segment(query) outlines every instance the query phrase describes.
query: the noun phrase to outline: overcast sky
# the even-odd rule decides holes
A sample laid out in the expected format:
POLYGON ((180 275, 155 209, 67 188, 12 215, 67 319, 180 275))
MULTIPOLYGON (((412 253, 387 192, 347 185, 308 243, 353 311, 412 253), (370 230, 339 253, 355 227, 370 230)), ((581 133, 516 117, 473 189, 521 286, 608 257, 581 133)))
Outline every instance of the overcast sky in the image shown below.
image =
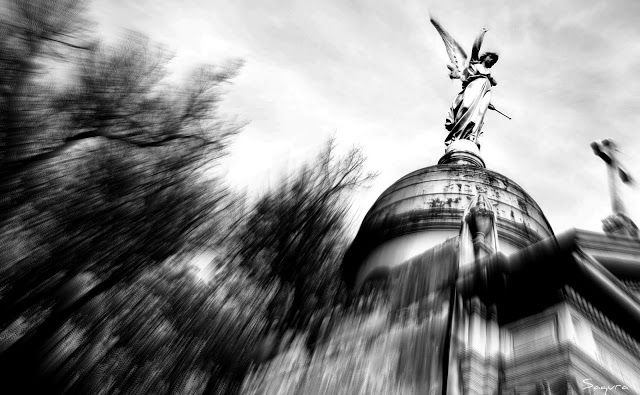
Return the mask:
MULTIPOLYGON (((487 115, 481 140, 483 157, 489 169, 505 174, 524 188, 538 202, 556 232, 573 227, 599 231, 602 219, 610 213, 605 166, 588 147, 595 139, 612 138, 622 146, 621 157, 629 171, 640 180, 640 2, 635 0, 589 1, 395 1, 333 0, 329 1, 157 0, 97 0, 89 7, 98 32, 109 38, 121 36, 124 29, 138 30, 176 53, 170 68, 179 74, 199 63, 219 63, 240 57, 246 62, 222 106, 225 112, 251 122, 235 140, 225 166, 231 185, 256 193, 276 183, 279 178, 318 151, 329 137, 334 135, 340 147, 360 146, 368 159, 368 169, 380 173, 369 189, 358 194, 353 218, 359 222, 379 194, 397 179, 416 169, 436 164, 444 149, 444 119, 461 83, 447 79, 445 46, 427 18, 431 12, 464 47, 469 48, 482 26, 489 28, 483 48, 498 50, 501 58, 492 71, 499 84, 494 90, 493 103, 514 118, 510 121, 492 112, 487 115)), ((623 188, 630 216, 640 224, 640 188, 623 188)))

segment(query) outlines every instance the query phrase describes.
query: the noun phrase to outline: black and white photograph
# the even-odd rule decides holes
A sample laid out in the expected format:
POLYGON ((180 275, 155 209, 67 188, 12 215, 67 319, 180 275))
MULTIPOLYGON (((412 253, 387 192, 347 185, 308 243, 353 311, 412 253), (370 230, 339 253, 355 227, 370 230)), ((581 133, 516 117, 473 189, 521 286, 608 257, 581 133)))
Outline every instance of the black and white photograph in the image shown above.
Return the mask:
POLYGON ((640 90, 640 2, 636 0, 128 0, 0 0, 0 394, 434 395, 640 395, 640 90))

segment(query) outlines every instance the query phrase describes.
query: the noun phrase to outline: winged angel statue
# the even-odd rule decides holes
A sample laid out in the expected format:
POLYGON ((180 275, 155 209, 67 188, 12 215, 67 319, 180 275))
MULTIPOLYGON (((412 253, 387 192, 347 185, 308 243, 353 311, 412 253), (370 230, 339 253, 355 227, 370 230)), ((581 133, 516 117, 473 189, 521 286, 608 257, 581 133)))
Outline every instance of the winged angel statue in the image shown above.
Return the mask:
POLYGON ((487 29, 483 28, 473 44, 470 58, 460 44, 432 17, 431 21, 443 40, 449 57, 452 64, 447 65, 450 72, 449 77, 453 79, 460 79, 462 83, 462 90, 455 98, 444 125, 449 132, 444 145, 449 146, 453 141, 464 139, 474 142, 479 147, 478 138, 480 137, 485 115, 487 109, 495 110, 510 119, 510 118, 496 109, 491 103, 491 90, 497 83, 490 73, 490 69, 498 61, 498 54, 494 52, 486 52, 480 55, 480 49, 487 29))

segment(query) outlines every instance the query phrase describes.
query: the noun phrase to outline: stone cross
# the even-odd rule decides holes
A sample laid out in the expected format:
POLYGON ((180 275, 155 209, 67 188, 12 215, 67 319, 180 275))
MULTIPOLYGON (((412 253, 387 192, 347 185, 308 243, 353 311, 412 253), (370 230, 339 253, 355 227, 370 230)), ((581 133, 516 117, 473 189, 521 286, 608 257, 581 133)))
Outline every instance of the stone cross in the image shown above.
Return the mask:
POLYGON ((609 186, 612 211, 612 215, 603 220, 603 228, 605 233, 612 234, 625 235, 638 238, 638 228, 627 215, 618 187, 618 179, 624 183, 629 184, 633 183, 633 179, 620 164, 617 155, 618 150, 616 145, 612 140, 606 139, 599 142, 593 142, 591 145, 595 155, 600 157, 607 165, 609 186))

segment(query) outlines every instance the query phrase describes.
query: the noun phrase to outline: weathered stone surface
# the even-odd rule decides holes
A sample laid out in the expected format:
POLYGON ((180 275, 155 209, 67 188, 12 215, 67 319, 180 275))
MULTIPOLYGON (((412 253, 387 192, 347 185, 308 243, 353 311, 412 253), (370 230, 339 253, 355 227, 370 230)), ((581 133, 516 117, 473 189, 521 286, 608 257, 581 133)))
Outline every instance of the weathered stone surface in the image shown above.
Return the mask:
POLYGON ((553 231, 539 206, 519 185, 499 173, 476 166, 443 164, 424 168, 408 174, 389 187, 378 199, 364 218, 358 234, 345 260, 345 274, 350 281, 355 282, 361 266, 373 271, 380 263, 367 263, 368 256, 373 252, 378 256, 384 249, 384 264, 392 266, 406 261, 408 253, 418 253, 458 234, 464 209, 479 191, 483 191, 497 211, 499 243, 509 253, 553 235, 553 231), (403 244, 399 240, 412 235, 414 239, 403 244), (406 243, 421 244, 410 246, 406 243), (398 249, 397 253, 389 250, 398 249))

